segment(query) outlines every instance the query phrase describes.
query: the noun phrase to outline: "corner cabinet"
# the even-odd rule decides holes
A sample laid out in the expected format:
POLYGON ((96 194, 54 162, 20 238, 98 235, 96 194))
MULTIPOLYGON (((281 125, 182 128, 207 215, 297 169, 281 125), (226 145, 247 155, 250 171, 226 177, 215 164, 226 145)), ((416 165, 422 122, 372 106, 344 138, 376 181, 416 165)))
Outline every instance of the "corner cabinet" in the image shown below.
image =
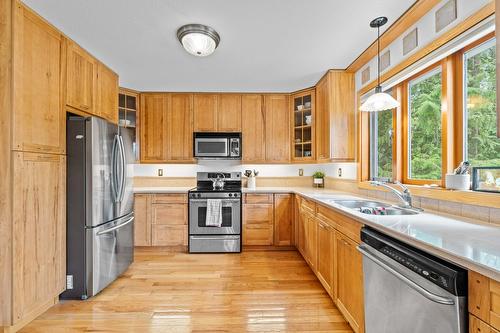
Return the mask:
POLYGON ((330 70, 325 75, 318 83, 316 87, 316 131, 315 135, 316 139, 316 153, 318 162, 339 161, 355 161, 355 96, 354 73, 351 73, 339 70, 330 70))
POLYGON ((315 130, 314 126, 315 118, 315 89, 309 90, 294 94, 291 96, 292 114, 291 112, 292 126, 291 141, 292 151, 292 162, 312 162, 315 158, 315 130))

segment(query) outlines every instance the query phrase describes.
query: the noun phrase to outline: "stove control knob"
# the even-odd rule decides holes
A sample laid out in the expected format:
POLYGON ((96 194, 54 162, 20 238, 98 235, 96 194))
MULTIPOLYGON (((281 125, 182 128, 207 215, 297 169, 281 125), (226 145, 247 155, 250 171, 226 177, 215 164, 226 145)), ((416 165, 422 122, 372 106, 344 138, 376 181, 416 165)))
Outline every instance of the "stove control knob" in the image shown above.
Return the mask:
POLYGON ((201 194, 198 193, 197 196, 199 199, 201 196, 201 194))
POLYGON ((229 197, 232 197, 234 195, 231 193, 229 193, 229 197))

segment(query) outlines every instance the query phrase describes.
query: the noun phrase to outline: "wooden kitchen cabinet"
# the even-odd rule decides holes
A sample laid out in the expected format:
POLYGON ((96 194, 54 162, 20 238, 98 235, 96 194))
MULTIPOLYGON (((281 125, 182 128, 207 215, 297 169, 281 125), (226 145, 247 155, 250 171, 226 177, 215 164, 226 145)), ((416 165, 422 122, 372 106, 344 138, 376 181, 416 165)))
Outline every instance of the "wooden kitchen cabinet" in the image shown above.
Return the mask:
POLYGON ((354 74, 339 70, 330 70, 318 83, 316 87, 316 152, 318 162, 325 162, 330 160, 347 161, 351 161, 355 159, 355 99, 354 74))
POLYGON ((194 132, 217 132, 217 121, 218 99, 218 94, 194 94, 193 104, 194 122, 194 132))
POLYGON ((289 109, 289 99, 288 95, 276 94, 266 95, 264 104, 265 110, 265 145, 266 161, 270 163, 290 163, 290 132, 289 109))
POLYGON ((489 325, 483 321, 472 315, 469 315, 469 333, 499 333, 500 331, 497 330, 493 328, 489 325))
POLYGON ((305 241, 306 233, 306 229, 305 231, 306 225, 307 215, 308 214, 301 210, 300 211, 298 215, 297 226, 297 246, 299 251, 307 262, 306 256, 307 258, 306 247, 306 239, 305 241))
POLYGON ((335 280, 336 284, 336 302, 337 306, 353 328, 355 332, 364 332, 363 276, 362 257, 356 248, 358 244, 340 232, 335 233, 336 269, 336 276, 335 280))
POLYGON ((469 297, 468 302, 469 312, 478 318, 490 325, 495 329, 500 330, 500 304, 498 301, 500 298, 500 282, 498 282, 473 271, 469 271, 468 284, 469 297))
POLYGON ((140 149, 140 158, 141 162, 157 163, 162 162, 167 160, 168 150, 168 144, 167 140, 168 136, 167 127, 167 107, 169 103, 169 94, 141 94, 141 103, 140 122, 141 126, 140 133, 140 149))
POLYGON ((181 94, 173 93, 170 97, 170 101, 171 105, 168 109, 168 137, 169 155, 167 159, 174 162, 193 162, 193 94, 181 94))
POLYGON ((151 237, 151 212, 150 208, 151 204, 151 195, 145 194, 136 194, 134 202, 134 214, 135 218, 134 223, 134 246, 152 246, 151 237))
POLYGON ((331 297, 334 297, 334 290, 333 286, 334 276, 334 270, 335 254, 334 250, 335 246, 335 232, 333 227, 327 222, 318 218, 316 219, 318 226, 318 234, 317 251, 318 255, 317 272, 318 278, 331 297))
POLYGON ((89 114, 101 116, 95 109, 96 101, 96 91, 98 64, 97 60, 76 44, 68 39, 65 39, 66 51, 66 105, 89 114))
POLYGON ((265 115, 263 107, 263 99, 262 95, 243 95, 242 100, 241 121, 244 126, 242 126, 242 139, 244 145, 242 151, 243 155, 242 158, 244 163, 259 163, 264 162, 266 157, 265 150, 265 115))
POLYGON ((274 194, 274 246, 288 246, 293 245, 293 194, 274 194))
POLYGON ((108 120, 113 123, 118 124, 118 96, 119 92, 118 75, 102 63, 98 63, 97 78, 97 104, 95 107, 95 113, 101 117, 108 120))
POLYGON ((291 96, 291 113, 292 127, 291 132, 292 162, 302 162, 313 161, 315 157, 315 89, 310 89, 296 93, 291 96))
POLYGON ((312 270, 316 273, 317 269, 318 261, 318 224, 313 214, 307 213, 305 215, 305 224, 304 228, 305 232, 305 250, 309 264, 312 270))
POLYGON ((188 235, 187 226, 177 225, 152 225, 152 246, 170 246, 174 247, 179 246, 187 246, 188 239, 188 235))
POLYGON ((243 241, 243 245, 256 245, 269 246, 273 245, 273 203, 264 203, 262 204, 245 204, 243 207, 243 228, 242 233, 243 241))
POLYGON ((242 126, 242 120, 241 116, 242 108, 242 96, 238 94, 223 94, 219 95, 217 115, 217 132, 241 132, 242 126))
POLYGON ((12 120, 12 149, 17 150, 47 153, 64 154, 66 149, 65 144, 65 128, 66 120, 65 113, 61 105, 61 72, 60 68, 61 60, 62 36, 58 31, 21 4, 15 3, 14 20, 15 24, 13 40, 15 59, 13 63, 13 104, 14 110, 12 120))
POLYGON ((12 254, 13 258, 12 273, 12 309, 13 325, 26 318, 39 314, 39 309, 45 307, 49 303, 53 304, 54 300, 66 287, 66 157, 62 155, 19 152, 15 152, 13 159, 13 181, 14 185, 12 201, 13 205, 13 233, 12 254))

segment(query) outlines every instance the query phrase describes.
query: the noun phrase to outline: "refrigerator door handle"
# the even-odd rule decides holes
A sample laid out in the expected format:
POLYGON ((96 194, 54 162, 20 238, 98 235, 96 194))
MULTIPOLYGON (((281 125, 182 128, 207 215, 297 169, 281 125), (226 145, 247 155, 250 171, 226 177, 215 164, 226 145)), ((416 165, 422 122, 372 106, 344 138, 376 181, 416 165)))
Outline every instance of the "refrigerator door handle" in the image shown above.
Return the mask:
POLYGON ((121 170, 120 175, 121 176, 120 183, 119 202, 122 202, 123 200, 124 195, 125 191, 126 173, 126 164, 125 149, 123 141, 123 139, 120 135, 118 138, 120 155, 121 159, 120 166, 121 170))
POLYGON ((114 202, 118 202, 119 195, 118 184, 118 179, 117 174, 118 170, 117 165, 117 149, 119 144, 117 135, 114 136, 111 155, 111 188, 113 196, 113 200, 114 202))
POLYGON ((114 231, 123 227, 129 224, 134 221, 134 217, 132 217, 123 223, 108 229, 101 231, 97 232, 96 235, 99 236, 103 234, 105 234, 114 231))

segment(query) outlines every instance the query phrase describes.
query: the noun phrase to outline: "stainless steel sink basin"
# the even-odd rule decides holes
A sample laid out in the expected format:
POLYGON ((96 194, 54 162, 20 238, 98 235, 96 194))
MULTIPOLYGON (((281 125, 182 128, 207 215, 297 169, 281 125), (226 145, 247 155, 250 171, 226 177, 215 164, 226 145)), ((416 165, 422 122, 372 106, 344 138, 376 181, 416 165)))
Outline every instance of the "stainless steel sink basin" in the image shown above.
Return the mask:
POLYGON ((378 207, 382 207, 387 208, 392 207, 391 205, 379 202, 374 201, 356 200, 336 200, 335 203, 345 207, 348 208, 355 209, 359 209, 363 207, 373 208, 378 207))
MULTIPOLYGON (((373 208, 380 207, 385 208, 385 215, 415 215, 420 213, 415 210, 397 207, 392 205, 380 202, 375 201, 361 200, 336 200, 335 203, 350 209, 354 209, 359 211, 362 208, 373 208)), ((375 215, 374 213, 361 212, 368 215, 375 215)))

